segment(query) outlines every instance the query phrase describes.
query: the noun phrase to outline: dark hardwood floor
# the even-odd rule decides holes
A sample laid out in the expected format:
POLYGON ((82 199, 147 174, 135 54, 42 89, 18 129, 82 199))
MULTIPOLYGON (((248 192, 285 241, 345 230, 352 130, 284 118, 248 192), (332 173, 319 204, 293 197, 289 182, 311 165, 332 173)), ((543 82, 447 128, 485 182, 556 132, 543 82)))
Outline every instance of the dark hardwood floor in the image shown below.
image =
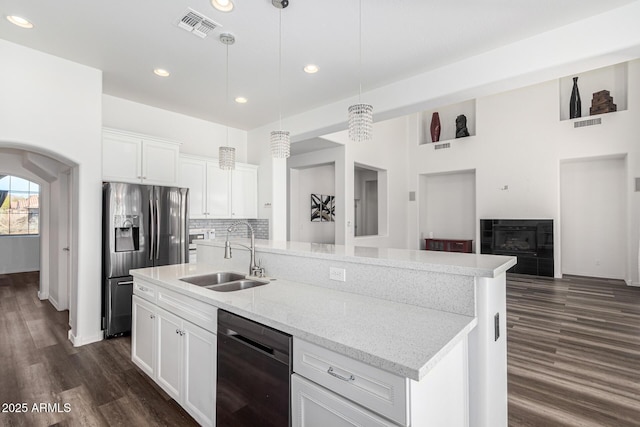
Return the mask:
MULTIPOLYGON (((574 277, 559 280, 525 276, 509 275, 507 281, 509 426, 640 426, 640 288, 629 288, 623 282, 574 277)), ((48 302, 37 299, 38 273, 0 275, 0 403, 6 412, 0 412, 0 426, 185 426, 196 425, 195 421, 130 361, 130 337, 125 337, 74 348, 67 339, 68 313, 56 311, 48 302), (27 412, 16 413, 12 404, 27 403, 27 412), (34 404, 50 404, 43 413, 34 411, 34 404)))
POLYGON ((570 277, 559 280, 510 275, 507 280, 507 317, 509 426, 640 426, 640 288, 628 287, 624 282, 580 277, 570 277))
POLYGON ((180 406, 134 366, 130 359, 130 337, 112 339, 76 348, 68 340, 68 311, 57 312, 48 301, 41 301, 37 298, 38 284, 38 273, 0 275, 0 406, 0 426, 192 426, 197 424, 180 406), (15 412, 24 408, 27 412, 15 412))

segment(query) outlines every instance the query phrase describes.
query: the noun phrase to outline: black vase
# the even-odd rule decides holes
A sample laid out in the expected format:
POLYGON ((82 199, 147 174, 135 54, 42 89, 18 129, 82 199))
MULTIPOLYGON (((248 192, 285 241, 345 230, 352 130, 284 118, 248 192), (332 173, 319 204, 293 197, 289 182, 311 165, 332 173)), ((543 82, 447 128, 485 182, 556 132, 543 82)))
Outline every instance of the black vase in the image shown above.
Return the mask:
POLYGON ((569 113, 571 119, 581 117, 581 100, 579 91, 577 83, 578 77, 573 77, 573 87, 570 99, 569 113))

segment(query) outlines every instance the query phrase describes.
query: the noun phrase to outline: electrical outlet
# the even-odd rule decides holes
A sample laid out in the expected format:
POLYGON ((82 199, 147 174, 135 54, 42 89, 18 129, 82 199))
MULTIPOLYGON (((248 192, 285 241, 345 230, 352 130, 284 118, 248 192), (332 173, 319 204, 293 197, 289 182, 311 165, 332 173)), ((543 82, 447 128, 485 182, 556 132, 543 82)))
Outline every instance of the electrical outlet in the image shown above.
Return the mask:
POLYGON ((330 267, 329 276, 330 280, 345 282, 346 280, 346 270, 342 268, 330 267))

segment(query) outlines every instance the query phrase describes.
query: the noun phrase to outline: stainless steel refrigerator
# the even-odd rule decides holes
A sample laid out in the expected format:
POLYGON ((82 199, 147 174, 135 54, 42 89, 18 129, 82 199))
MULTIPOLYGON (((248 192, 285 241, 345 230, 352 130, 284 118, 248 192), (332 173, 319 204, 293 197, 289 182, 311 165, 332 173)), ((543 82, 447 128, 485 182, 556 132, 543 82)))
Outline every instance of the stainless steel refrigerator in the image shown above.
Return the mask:
POLYGON ((103 278, 103 306, 102 319, 105 338, 123 335, 131 331, 133 279, 129 272, 132 269, 182 263, 188 263, 188 189, 184 188, 154 186, 124 183, 106 182, 103 186, 103 258, 102 262, 103 278))

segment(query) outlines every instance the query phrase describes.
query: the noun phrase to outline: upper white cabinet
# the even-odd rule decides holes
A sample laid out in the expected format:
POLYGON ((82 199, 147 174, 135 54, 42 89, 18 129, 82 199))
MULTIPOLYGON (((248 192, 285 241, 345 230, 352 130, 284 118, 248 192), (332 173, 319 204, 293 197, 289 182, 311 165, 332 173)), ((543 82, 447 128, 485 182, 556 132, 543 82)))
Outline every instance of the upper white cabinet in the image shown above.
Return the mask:
POLYGON ((178 184, 179 143, 159 139, 147 136, 111 129, 103 129, 103 180, 120 182, 143 183, 153 185, 174 186, 178 184))
POLYGON ((257 218, 257 166, 248 164, 236 163, 236 168, 231 172, 219 169, 218 160, 186 155, 180 155, 180 186, 189 188, 189 217, 193 219, 198 218, 257 218))
POLYGON ((236 168, 232 171, 231 184, 231 214, 232 218, 257 218, 257 179, 258 169, 256 165, 240 164, 236 164, 236 168))

